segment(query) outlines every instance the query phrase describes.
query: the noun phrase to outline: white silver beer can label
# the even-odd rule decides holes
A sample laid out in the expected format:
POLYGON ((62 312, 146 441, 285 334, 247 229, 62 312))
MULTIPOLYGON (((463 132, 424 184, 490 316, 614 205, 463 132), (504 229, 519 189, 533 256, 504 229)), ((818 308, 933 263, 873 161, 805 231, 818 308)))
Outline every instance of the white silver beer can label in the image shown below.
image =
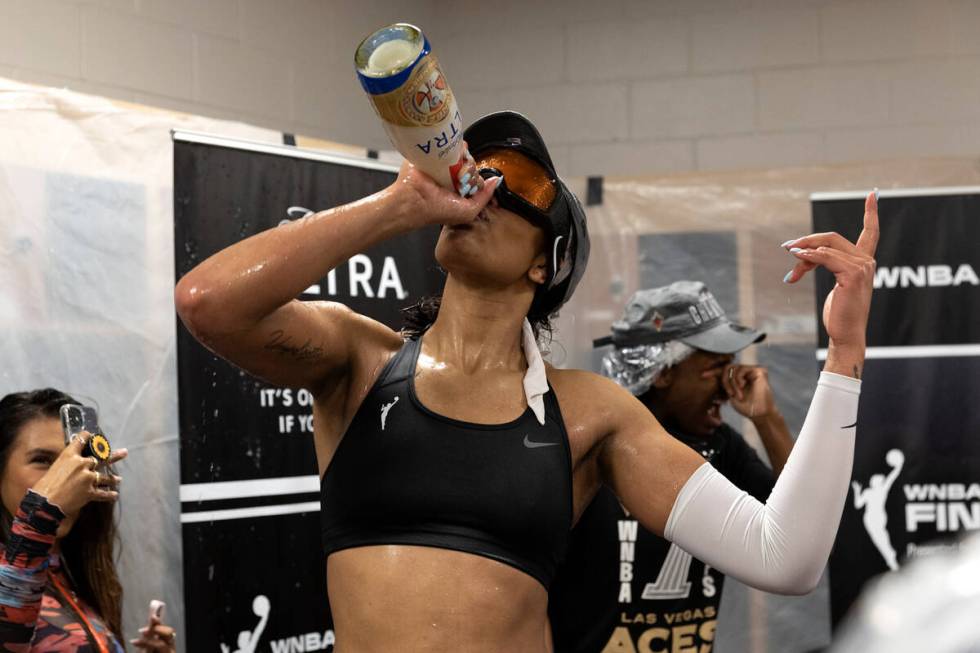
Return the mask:
POLYGON ((462 121, 455 98, 425 37, 417 27, 400 23, 379 30, 363 41, 354 56, 359 80, 381 120, 392 144, 402 155, 444 187, 459 190, 458 173, 463 165, 462 121), (392 45, 410 58, 394 58, 392 70, 385 70, 372 55, 387 44, 392 45))

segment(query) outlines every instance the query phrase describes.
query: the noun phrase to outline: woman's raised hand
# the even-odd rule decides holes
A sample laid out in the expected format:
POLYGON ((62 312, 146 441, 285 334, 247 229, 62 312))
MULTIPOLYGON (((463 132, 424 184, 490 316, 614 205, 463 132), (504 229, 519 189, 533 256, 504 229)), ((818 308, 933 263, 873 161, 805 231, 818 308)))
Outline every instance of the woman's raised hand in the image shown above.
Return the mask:
MULTIPOLYGON (((95 457, 85 457, 81 455, 86 444, 92 436, 87 432, 83 432, 72 439, 47 471, 32 489, 46 498, 48 502, 57 506, 67 516, 76 516, 83 506, 92 501, 104 501, 113 502, 118 499, 118 486, 122 478, 113 474, 103 474, 96 472, 99 462, 95 457)), ((126 457, 127 449, 120 449, 112 452, 108 463, 114 463, 126 457)))
MULTIPOLYGON (((823 309, 823 322, 830 341, 828 361, 845 353, 848 360, 855 359, 854 364, 859 366, 863 363, 867 326, 875 273, 875 254, 879 238, 879 224, 876 192, 871 192, 866 196, 863 229, 856 243, 852 243, 838 233, 820 233, 810 235, 782 244, 799 261, 784 280, 790 284, 798 281, 808 272, 820 265, 834 275, 836 284, 826 299, 823 309)), ((860 372, 847 367, 847 374, 860 372)))
POLYGON ((406 209, 419 226, 431 224, 465 224, 473 221, 490 200, 499 181, 497 177, 486 180, 481 178, 468 152, 465 157, 469 163, 461 168, 459 182, 461 191, 465 190, 468 197, 463 197, 455 190, 442 187, 430 177, 406 160, 402 165, 397 179, 391 188, 405 205, 401 208, 406 209))

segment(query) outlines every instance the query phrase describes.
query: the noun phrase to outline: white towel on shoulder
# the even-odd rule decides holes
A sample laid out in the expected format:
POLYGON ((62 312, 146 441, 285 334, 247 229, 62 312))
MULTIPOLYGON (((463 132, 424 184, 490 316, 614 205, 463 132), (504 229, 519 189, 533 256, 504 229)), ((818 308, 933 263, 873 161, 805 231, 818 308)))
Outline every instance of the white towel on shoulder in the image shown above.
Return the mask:
POLYGON ((523 325, 523 347, 528 366, 523 382, 527 404, 531 408, 540 424, 545 425, 545 409, 543 396, 549 389, 546 373, 546 368, 532 328, 529 321, 525 318, 523 325))

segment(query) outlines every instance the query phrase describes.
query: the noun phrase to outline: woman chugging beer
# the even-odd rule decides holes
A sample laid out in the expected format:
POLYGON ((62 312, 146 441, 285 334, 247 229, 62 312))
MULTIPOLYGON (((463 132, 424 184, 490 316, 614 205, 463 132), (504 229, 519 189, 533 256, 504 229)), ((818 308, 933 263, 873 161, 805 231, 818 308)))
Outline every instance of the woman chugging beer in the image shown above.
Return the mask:
POLYGON ((190 331, 211 350, 271 383, 309 388, 314 395, 315 448, 321 476, 322 532, 338 651, 548 651, 547 588, 565 547, 570 529, 602 482, 608 484, 639 521, 711 565, 756 587, 783 593, 808 593, 819 579, 835 535, 849 479, 878 227, 875 198, 867 197, 864 231, 856 245, 835 234, 811 235, 787 245, 798 263, 787 279, 794 283, 815 266, 826 267, 838 280, 822 316, 831 341, 827 360, 799 441, 765 505, 741 493, 693 451, 669 436, 643 404, 611 381, 586 371, 556 369, 542 362, 535 339, 583 275, 589 248, 583 209, 557 175, 539 132, 522 115, 503 111, 478 120, 464 134, 483 180, 474 196, 462 198, 405 164, 392 186, 363 199, 264 232, 217 253, 182 278, 176 289, 177 310, 190 331), (336 303, 296 301, 295 297, 346 259, 378 243, 432 223, 443 225, 434 255, 447 274, 442 300, 425 302, 412 314, 410 338, 336 303), (290 343, 309 343, 300 352, 282 346, 284 334, 290 343))

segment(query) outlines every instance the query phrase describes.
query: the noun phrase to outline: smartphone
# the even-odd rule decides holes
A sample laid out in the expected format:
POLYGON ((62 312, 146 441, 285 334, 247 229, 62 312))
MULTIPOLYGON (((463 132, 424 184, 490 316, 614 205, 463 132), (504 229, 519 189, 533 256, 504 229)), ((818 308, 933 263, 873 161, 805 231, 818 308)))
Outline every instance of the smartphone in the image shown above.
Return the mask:
MULTIPOLYGON (((60 414, 66 445, 70 443, 73 437, 85 430, 93 436, 82 451, 83 456, 93 456, 100 461, 94 470, 101 474, 106 475, 113 473, 113 468, 109 463, 111 448, 98 423, 98 411, 93 407, 76 404, 63 404, 60 409, 60 414)), ((109 487, 104 484, 99 487, 109 487)))
POLYGON ((98 417, 97 410, 93 407, 76 404, 63 404, 60 409, 61 423, 62 423, 66 446, 73 438, 84 430, 94 435, 102 432, 98 424, 98 417))
POLYGON ((148 615, 148 623, 152 623, 155 620, 162 623, 164 616, 166 605, 164 602, 155 599, 150 601, 148 615))

